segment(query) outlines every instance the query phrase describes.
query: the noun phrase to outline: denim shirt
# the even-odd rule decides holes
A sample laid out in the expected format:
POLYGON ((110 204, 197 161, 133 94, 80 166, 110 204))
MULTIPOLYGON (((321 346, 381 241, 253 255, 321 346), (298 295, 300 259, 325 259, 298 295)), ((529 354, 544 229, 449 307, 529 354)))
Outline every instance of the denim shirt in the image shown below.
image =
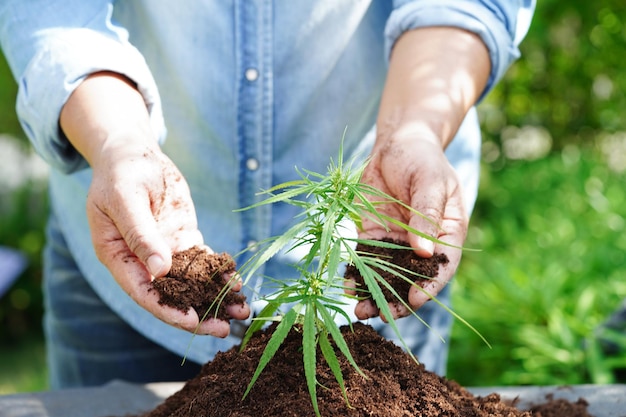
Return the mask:
MULTIPOLYGON (((255 242, 282 233, 296 214, 292 206, 279 205, 241 212, 233 211, 259 201, 259 191, 296 177, 295 167, 323 173, 337 152, 345 129, 345 157, 358 153, 365 157, 373 142, 373 130, 390 51, 396 39, 405 31, 424 26, 454 26, 479 34, 490 52, 491 72, 485 95, 519 55, 517 45, 527 31, 535 0, 504 0, 338 1, 202 0, 174 2, 167 0, 112 1, 108 0, 3 0, 0 6, 0 44, 19 86, 17 109, 22 126, 38 153, 53 167, 50 177, 51 205, 79 268, 99 296, 134 328, 165 347, 200 363, 240 341, 234 336, 189 344, 190 335, 163 323, 133 302, 120 288, 94 254, 84 206, 92 171, 58 129, 59 111, 73 90, 90 73, 105 70, 122 73, 134 81, 145 99, 158 140, 186 178, 191 189, 200 228, 208 245, 218 252, 237 253, 255 242)), ((471 209, 476 195, 481 137, 476 112, 472 109, 446 153, 464 184, 467 207, 471 209)), ((285 256, 273 259, 261 273, 279 278, 292 272, 285 256)))

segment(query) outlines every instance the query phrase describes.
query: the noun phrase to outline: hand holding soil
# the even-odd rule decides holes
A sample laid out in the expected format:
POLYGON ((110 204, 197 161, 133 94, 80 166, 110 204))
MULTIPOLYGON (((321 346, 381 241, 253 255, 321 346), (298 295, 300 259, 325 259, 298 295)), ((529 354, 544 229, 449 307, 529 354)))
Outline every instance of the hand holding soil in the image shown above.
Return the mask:
POLYGON ((176 167, 157 147, 125 145, 116 150, 101 154, 98 163, 93 164, 93 178, 87 202, 87 210, 95 251, 101 261, 109 270, 120 286, 140 305, 164 322, 191 332, 196 331, 225 338, 228 333, 228 323, 207 321, 197 330, 202 312, 180 310, 162 305, 155 293, 151 292, 153 278, 164 276, 170 269, 172 252, 204 243, 197 226, 195 211, 186 182, 176 167))
POLYGON ((151 290, 153 277, 161 277, 171 269, 171 252, 203 244, 203 238, 197 226, 196 214, 187 182, 172 161, 161 151, 152 128, 145 102, 133 83, 121 75, 109 72, 91 74, 73 93, 61 111, 60 125, 67 138, 94 170, 87 200, 87 214, 93 243, 96 254, 122 288, 137 303, 163 321, 181 329, 225 337, 228 333, 229 323, 208 321, 198 329, 199 317, 195 311, 184 311, 159 304, 159 296, 151 290))
MULTIPOLYGON (((377 206, 379 211, 437 240, 438 242, 410 233, 392 224, 388 225, 389 231, 365 217, 358 237, 364 239, 391 240, 405 242, 413 248, 416 255, 426 259, 435 256, 445 256, 445 262, 434 261, 441 266, 435 268, 433 278, 420 284, 423 290, 414 286, 409 289, 407 300, 410 307, 415 310, 439 293, 452 277, 458 266, 469 220, 465 210, 461 188, 457 175, 446 158, 441 145, 429 140, 422 140, 412 136, 407 138, 385 138, 385 132, 381 131, 372 154, 372 159, 365 169, 362 181, 405 203, 418 212, 411 211, 394 203, 377 206)), ((358 305, 354 313, 361 319, 378 316, 380 312, 370 300, 363 300, 358 305)), ((403 317, 412 313, 400 303, 391 303, 390 306, 395 318, 403 317)))
MULTIPOLYGON (((448 257, 443 253, 437 253, 427 258, 420 257, 415 252, 410 250, 407 242, 383 239, 383 241, 406 247, 406 250, 366 245, 361 243, 358 244, 356 250, 361 253, 366 253, 370 256, 379 258, 396 265, 404 271, 410 271, 414 276, 404 272, 405 276, 413 278, 414 284, 387 271, 375 268, 382 278, 390 284, 405 303, 409 304, 412 291, 420 291, 418 287, 424 288, 437 277, 439 269, 448 263, 448 257)), ((356 306, 355 313, 358 318, 363 319, 374 317, 379 314, 374 301, 369 293, 355 290, 353 294, 366 298, 356 306)), ((381 289, 385 297, 389 302, 390 310, 395 313, 394 319, 405 316, 406 307, 402 303, 390 290, 383 286, 381 289)), ((355 265, 347 265, 344 277, 348 281, 350 286, 363 290, 367 288, 365 281, 355 265)), ((380 313, 381 319, 387 322, 386 318, 380 313)))

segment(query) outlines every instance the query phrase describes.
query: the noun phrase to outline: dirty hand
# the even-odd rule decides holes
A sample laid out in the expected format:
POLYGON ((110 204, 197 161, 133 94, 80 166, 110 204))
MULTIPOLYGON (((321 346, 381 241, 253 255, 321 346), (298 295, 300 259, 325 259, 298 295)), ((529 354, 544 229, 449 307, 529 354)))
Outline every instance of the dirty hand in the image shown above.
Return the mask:
MULTIPOLYGON (((164 322, 188 331, 225 337, 230 333, 229 322, 211 318, 201 323, 197 312, 192 309, 186 313, 173 308, 160 305, 157 292, 150 290, 153 277, 164 276, 170 270, 172 252, 203 244, 203 237, 198 229, 195 211, 187 183, 175 165, 161 150, 152 131, 143 98, 129 81, 120 75, 106 72, 90 76, 74 91, 61 112, 60 124, 65 134, 77 150, 86 158, 93 170, 93 176, 87 200, 87 214, 96 255, 109 270, 120 286, 140 305, 164 322)), ((229 306, 228 311, 234 319, 246 319, 249 314, 249 306, 229 306)), ((226 275, 223 280, 237 292, 241 287, 241 282, 226 275)))
MULTIPOLYGON (((419 257, 430 257, 435 253, 445 253, 450 261, 446 265, 441 265, 436 278, 426 282, 422 289, 414 286, 410 289, 408 298, 411 309, 418 309, 433 296, 436 296, 453 276, 461 258, 461 249, 467 232, 468 218, 464 207, 461 189, 456 173, 445 156, 439 141, 408 136, 402 137, 397 136, 374 147, 371 160, 364 173, 362 181, 409 205, 414 209, 428 217, 431 221, 396 204, 385 204, 379 207, 379 211, 447 244, 436 243, 423 237, 417 236, 391 224, 389 231, 370 220, 363 220, 363 230, 359 232, 359 237, 365 239, 375 239, 390 238, 408 242, 419 257)), ((355 310, 356 315, 360 320, 378 316, 381 313, 370 298, 359 302, 355 310)), ((397 302, 390 302, 389 306, 395 319, 412 314, 405 306, 397 302)))
MULTIPOLYGON (((101 261, 111 272, 119 284, 136 302, 162 320, 185 330, 222 337, 229 335, 229 322, 210 317, 199 326, 199 313, 191 308, 186 314, 176 309, 159 305, 158 292, 150 290, 152 277, 164 276, 171 268, 171 252, 203 244, 203 238, 197 228, 195 211, 186 181, 171 161, 157 147, 129 146, 127 140, 114 151, 102 153, 93 167, 93 178, 87 200, 87 212, 95 251, 101 261)), ((233 305, 226 308, 234 319, 246 319, 249 314, 248 306, 233 305)), ((236 292, 241 288, 241 282, 237 280, 230 284, 236 292)), ((230 282, 233 276, 224 276, 225 283, 230 282)))
MULTIPOLYGON (((430 218, 431 222, 396 205, 383 205, 382 210, 387 214, 443 243, 435 243, 392 227, 390 232, 370 222, 365 222, 359 237, 374 239, 386 237, 408 241, 418 256, 427 257, 440 252, 445 253, 450 261, 441 267, 435 279, 428 281, 423 289, 412 287, 409 294, 409 307, 414 310, 439 293, 453 275, 459 263, 469 220, 464 205, 461 187, 455 172, 444 155, 444 151, 455 135, 469 109, 474 105, 486 86, 491 66, 488 50, 479 36, 461 29, 452 27, 424 27, 404 32, 394 44, 390 56, 389 68, 377 120, 377 139, 362 181, 376 187, 430 218)), ((369 301, 361 301, 354 312, 362 319, 379 315, 378 308, 369 301)), ((411 313, 405 306, 392 302, 390 306, 394 317, 402 317, 411 313)))

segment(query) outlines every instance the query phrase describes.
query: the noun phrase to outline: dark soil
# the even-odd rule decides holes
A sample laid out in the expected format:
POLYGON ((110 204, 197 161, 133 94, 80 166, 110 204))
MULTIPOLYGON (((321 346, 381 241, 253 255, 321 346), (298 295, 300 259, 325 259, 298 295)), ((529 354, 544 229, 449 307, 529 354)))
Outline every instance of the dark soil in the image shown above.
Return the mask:
MULTIPOLYGON (((438 266, 447 264, 449 261, 446 255, 442 253, 435 253, 431 258, 422 258, 417 256, 410 247, 407 242, 397 240, 383 239, 383 241, 406 247, 406 250, 392 250, 382 247, 365 245, 361 243, 356 246, 356 251, 367 256, 375 257, 379 257, 383 259, 415 274, 411 275, 405 272, 402 273, 408 277, 413 278, 417 284, 423 283, 438 276, 438 266)), ((388 271, 374 268, 394 289, 405 302, 408 302, 408 296, 412 283, 395 275, 388 271)), ((367 289, 364 281, 357 268, 353 265, 347 265, 344 277, 355 281, 357 285, 357 289, 359 296, 366 296, 367 292, 358 291, 358 289, 367 289)), ((396 298, 386 287, 381 286, 382 291, 388 301, 393 302, 396 298)))
MULTIPOLYGON (((559 399, 539 406, 532 411, 521 411, 503 402, 497 394, 480 397, 475 396, 456 383, 426 370, 392 342, 385 340, 369 326, 355 322, 352 333, 348 326, 341 329, 356 361, 367 378, 360 375, 340 356, 350 407, 346 405, 336 381, 320 355, 318 359, 318 402, 322 416, 432 417, 436 416, 473 417, 491 416, 520 417, 589 417, 584 400, 572 404, 559 399)), ((241 400, 270 336, 271 329, 257 333, 241 353, 237 347, 220 353, 203 367, 200 373, 161 405, 140 417, 179 417, 186 416, 227 417, 295 417, 314 415, 304 376, 301 352, 301 334, 293 330, 259 378, 246 399, 241 400)))
POLYGON ((173 254, 172 261, 172 267, 166 276, 155 279, 152 283, 153 289, 159 293, 160 298, 159 303, 187 312, 190 307, 194 308, 201 317, 205 314, 211 313, 212 316, 226 320, 231 318, 225 309, 227 305, 243 304, 246 300, 244 296, 235 292, 224 290, 227 283, 224 279, 224 275, 235 273, 236 263, 228 253, 212 254, 200 247, 193 247, 189 249, 173 254), (221 300, 221 302, 214 302, 214 300, 221 300))
MULTIPOLYGON (((392 342, 384 339, 370 326, 356 322, 352 328, 343 326, 342 331, 355 360, 366 376, 359 375, 338 351, 348 398, 348 406, 334 377, 320 353, 317 360, 318 402, 322 416, 417 417, 451 416, 458 417, 554 417, 592 417, 586 412, 587 404, 583 399, 574 404, 561 400, 551 400, 528 411, 522 411, 504 402, 496 393, 483 397, 475 396, 455 382, 428 371, 392 342)), ((247 397, 242 399, 245 391, 274 328, 255 333, 243 351, 237 347, 218 353, 213 360, 205 364, 198 375, 187 382, 181 390, 168 398, 157 408, 138 417, 195 416, 218 417, 267 417, 314 416, 313 409, 304 376, 301 351, 302 337, 298 329, 292 330, 274 357, 262 373, 247 397)), ((421 271, 424 275, 436 276, 437 264, 430 264, 428 273, 421 271)), ((223 269, 211 263, 211 271, 223 269)), ((403 262, 401 266, 414 269, 403 262)), ((221 260, 233 261, 224 256, 221 260)))
POLYGON ((534 406, 529 410, 533 412, 533 415, 538 415, 542 417, 559 417, 572 416, 576 417, 581 416, 590 416, 587 412, 588 402, 584 399, 580 398, 575 404, 562 399, 555 399, 551 396, 546 397, 547 403, 534 406))

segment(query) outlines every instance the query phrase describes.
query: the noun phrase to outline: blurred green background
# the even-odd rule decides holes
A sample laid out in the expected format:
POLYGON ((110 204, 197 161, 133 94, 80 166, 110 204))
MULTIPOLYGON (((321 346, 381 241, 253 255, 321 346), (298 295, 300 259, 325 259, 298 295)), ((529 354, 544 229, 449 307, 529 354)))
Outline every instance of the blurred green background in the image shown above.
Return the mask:
MULTIPOLYGON (((621 382, 626 364, 626 333, 603 331, 601 326, 626 297, 626 220, 626 71, 626 6, 622 0, 592 2, 540 0, 531 29, 521 48, 523 56, 479 108, 484 134, 483 166, 479 197, 470 225, 467 246, 481 251, 466 251, 453 288, 455 310, 480 331, 491 344, 491 349, 466 327, 456 322, 450 344, 449 376, 467 386, 571 384, 621 382), (607 353, 602 341, 610 339, 618 350, 607 353)), ((0 167, 0 245, 20 249, 28 259, 28 268, 0 301, 0 394, 47 389, 42 330, 41 260, 47 204, 44 166, 32 152, 16 120, 14 102, 17 89, 4 61, 0 60, 0 150, 4 165, 0 167)))

